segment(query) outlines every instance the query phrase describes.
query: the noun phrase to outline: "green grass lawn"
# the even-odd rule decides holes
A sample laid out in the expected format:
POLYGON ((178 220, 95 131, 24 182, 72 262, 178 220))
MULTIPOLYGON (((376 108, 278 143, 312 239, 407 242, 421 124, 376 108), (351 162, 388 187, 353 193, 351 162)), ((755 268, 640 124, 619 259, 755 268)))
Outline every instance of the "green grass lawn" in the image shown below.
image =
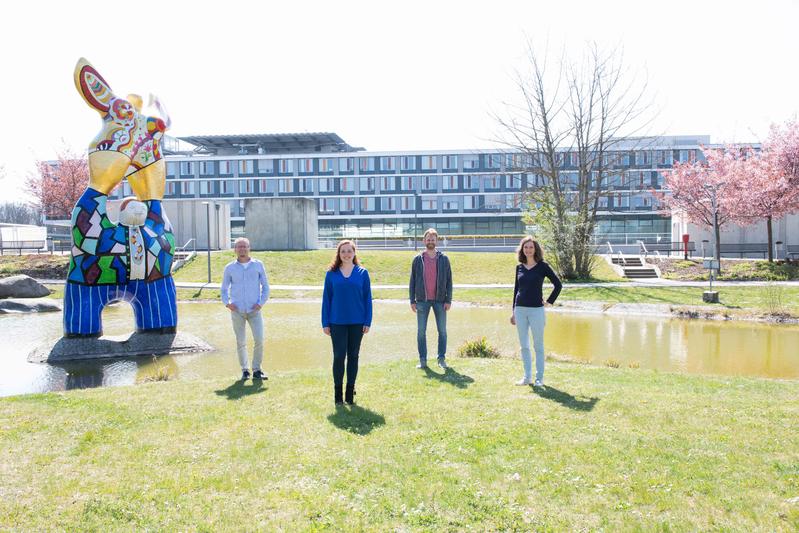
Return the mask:
POLYGON ((788 501, 799 495, 798 382, 742 378, 715 378, 549 363, 545 393, 511 385, 521 370, 519 362, 507 360, 454 360, 451 373, 419 372, 410 361, 362 366, 356 407, 334 409, 329 370, 278 374, 261 386, 221 380, 172 382, 0 398, 0 530, 113 530, 456 531, 599 531, 786 531, 799 529, 799 506, 788 501))
MULTIPOLYGON (((253 252, 253 256, 264 262, 271 284, 319 285, 323 283, 326 270, 335 252, 330 249, 298 252, 253 252)), ((455 283, 485 284, 496 283, 513 283, 516 259, 513 253, 469 252, 447 252, 450 259, 455 283)), ((415 254, 413 251, 398 251, 366 250, 358 253, 363 266, 368 269, 373 284, 408 284, 411 262, 415 254)), ((175 279, 179 281, 192 281, 201 282, 207 280, 207 255, 201 252, 190 262, 176 272, 175 279)), ((211 253, 212 281, 219 283, 225 265, 236 258, 232 251, 211 253)), ((623 281, 604 260, 597 260, 593 281, 623 281)))

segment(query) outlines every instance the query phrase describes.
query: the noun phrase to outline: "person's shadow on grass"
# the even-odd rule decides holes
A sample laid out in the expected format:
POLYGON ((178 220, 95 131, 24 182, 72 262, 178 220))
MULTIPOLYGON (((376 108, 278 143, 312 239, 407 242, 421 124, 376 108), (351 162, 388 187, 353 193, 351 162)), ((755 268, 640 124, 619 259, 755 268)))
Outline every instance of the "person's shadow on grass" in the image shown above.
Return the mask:
POLYGON ((366 435, 376 428, 385 424, 385 420, 383 416, 378 413, 354 404, 350 406, 337 405, 334 413, 330 414, 327 418, 331 423, 340 429, 359 435, 366 435))
POLYGON ((236 381, 228 387, 224 389, 216 390, 215 394, 219 396, 223 396, 230 400, 237 400, 243 397, 263 392, 267 390, 264 385, 264 381, 260 379, 253 379, 249 386, 246 381, 241 379, 236 381))
POLYGON ((443 374, 438 373, 434 371, 429 367, 425 367, 425 377, 431 379, 435 379, 442 382, 450 384, 458 388, 464 389, 468 387, 470 383, 474 382, 473 378, 467 375, 458 372, 450 367, 446 368, 443 374))
POLYGON ((591 411, 600 398, 595 397, 585 398, 587 397, 578 398, 565 391, 561 391, 553 387, 546 386, 544 387, 531 387, 534 393, 543 398, 554 401, 564 406, 574 410, 583 411, 591 411))

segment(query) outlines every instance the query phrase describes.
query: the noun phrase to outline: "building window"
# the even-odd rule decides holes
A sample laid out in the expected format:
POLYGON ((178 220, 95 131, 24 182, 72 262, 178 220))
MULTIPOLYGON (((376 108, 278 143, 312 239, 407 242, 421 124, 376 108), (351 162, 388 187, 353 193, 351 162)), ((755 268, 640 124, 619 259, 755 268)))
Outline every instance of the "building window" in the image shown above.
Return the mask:
POLYGON ((415 211, 415 197, 411 196, 402 196, 401 199, 401 209, 404 211, 415 211))
POLYGON ((258 168, 260 174, 272 174, 274 171, 274 160, 270 159, 264 159, 258 161, 258 168))
POLYGON ((402 190, 411 191, 415 190, 415 182, 414 177, 410 176, 405 176, 400 178, 402 190))
POLYGON ((359 181, 360 188, 360 192, 375 192, 375 178, 360 178, 359 181))
POLYGON ((360 157, 359 160, 359 170, 363 172, 368 171, 375 171, 375 162, 374 157, 360 157))
POLYGON ((445 170, 457 170, 458 166, 458 155, 446 155, 442 157, 442 168, 445 170))
POLYGON ((221 180, 220 183, 220 194, 235 194, 235 181, 231 180, 221 180))
POLYGON ((423 196, 421 199, 421 209, 424 211, 437 211, 437 201, 436 197, 430 196, 423 196))
POLYGON ((301 158, 297 160, 298 170, 299 173, 304 173, 308 174, 313 173, 313 159, 309 158, 301 158))
POLYGON ((313 179, 298 179, 299 187, 299 192, 304 193, 313 193, 313 179))
POLYGON ((472 210, 477 209, 479 204, 478 200, 478 196, 467 195, 463 197, 464 199, 464 209, 472 210))
POLYGON ((514 190, 519 190, 522 188, 523 176, 524 175, 518 174, 507 175, 507 188, 514 190))
POLYGON ((394 157, 380 157, 379 159, 380 171, 394 171, 395 167, 394 157))
POLYGON ((394 177, 384 177, 380 179, 380 185, 381 191, 392 191, 396 190, 396 181, 394 177))
POLYGON ((278 162, 278 170, 280 174, 286 174, 293 173, 294 169, 294 159, 279 159, 278 162))
POLYGON ((421 168, 424 170, 435 170, 436 168, 435 160, 435 156, 421 156, 421 168))
POLYGON ((180 162, 180 174, 183 176, 194 176, 194 166, 193 162, 187 161, 183 161, 185 162, 180 162))
POLYGON ((334 170, 333 165, 333 158, 324 158, 319 160, 319 172, 331 172, 334 170))
POLYGON ((170 196, 174 196, 175 194, 176 187, 175 186, 175 182, 167 182, 165 188, 165 195, 170 196))
POLYGON ((282 179, 278 181, 278 193, 294 193, 294 179, 282 179))
POLYGON ((487 210, 493 210, 495 211, 500 210, 504 202, 503 195, 486 195, 484 205, 483 207, 487 210))
POLYGON ((334 178, 321 178, 318 180, 319 186, 319 192, 334 192, 334 178))
POLYGON ((254 174, 255 170, 255 160, 239 160, 239 174, 242 175, 250 174, 254 174))
POLYGON ((355 191, 355 178, 340 178, 340 191, 353 192, 355 191))
POLYGON ((267 192, 267 180, 261 179, 263 180, 258 180, 259 192, 263 194, 267 192))
POLYGON ((463 155, 463 167, 466 171, 466 169, 479 169, 479 156, 475 155, 463 155))
POLYGON ((195 186, 194 182, 186 181, 180 183, 180 189, 181 195, 188 196, 193 196, 195 193, 195 186))
POLYGON ((517 210, 522 208, 523 195, 519 194, 514 194, 510 195, 505 195, 505 210, 517 210))
POLYGON ((319 200, 319 209, 320 213, 330 214, 335 212, 337 199, 326 198, 319 200))
POLYGON ((478 176, 472 175, 467 175, 463 177, 463 186, 464 190, 479 190, 479 185, 478 176))
POLYGON ((421 178, 422 182, 422 190, 437 190, 437 180, 436 176, 424 176, 421 178))
POLYGON ((177 167, 177 163, 175 162, 167 162, 166 165, 166 170, 167 176, 169 176, 174 177, 176 172, 177 167))
POLYGON ((350 172, 354 171, 354 158, 347 157, 345 158, 339 158, 339 172, 350 172))
POLYGON ((360 208, 361 212, 375 212, 375 197, 370 197, 368 198, 360 198, 360 208))
POLYGON ((201 195, 207 195, 211 194, 211 182, 207 180, 201 180, 199 183, 200 189, 199 191, 201 195))
POLYGON ((355 203, 353 198, 340 198, 340 210, 350 212, 355 210, 355 203))
POLYGON ((493 175, 489 176, 484 176, 484 189, 500 189, 500 177, 497 175, 493 175))
POLYGON ((484 156, 485 158, 485 164, 486 168, 491 169, 500 169, 500 164, 501 156, 498 154, 488 154, 484 156))
POLYGON ((447 196, 449 197, 442 197, 442 209, 446 211, 453 211, 458 209, 458 201, 457 197, 447 196))
POLYGON ((458 177, 455 175, 447 175, 442 177, 442 190, 457 190, 458 186, 458 177))
POLYGON ((635 153, 636 161, 636 165, 640 166, 649 165, 650 161, 649 152, 647 151, 639 151, 635 153))
POLYGON ((241 180, 239 183, 239 190, 240 194, 250 194, 254 193, 255 180, 241 180))
POLYGON ((384 197, 380 199, 381 211, 396 211, 396 197, 384 197))
POLYGON ((416 156, 403 156, 400 158, 401 162, 401 170, 416 170, 416 156))
POLYGON ((207 176, 213 176, 215 173, 214 165, 215 161, 199 161, 199 167, 200 175, 207 176))
POLYGON ((219 169, 219 175, 233 175, 233 161, 223 160, 225 161, 219 161, 217 162, 219 169))

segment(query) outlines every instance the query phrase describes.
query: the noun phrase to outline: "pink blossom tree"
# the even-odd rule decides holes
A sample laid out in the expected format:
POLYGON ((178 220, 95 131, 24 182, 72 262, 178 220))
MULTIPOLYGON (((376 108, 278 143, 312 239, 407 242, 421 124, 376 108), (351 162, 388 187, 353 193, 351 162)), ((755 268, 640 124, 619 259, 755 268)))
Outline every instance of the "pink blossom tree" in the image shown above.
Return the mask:
POLYGON ((761 219, 766 219, 768 246, 768 260, 773 262, 773 222, 799 209, 799 122, 788 122, 785 127, 772 126, 769 136, 763 144, 760 152, 748 151, 745 158, 736 161, 730 173, 740 185, 733 190, 736 198, 734 218, 741 224, 751 224, 761 219))
POLYGON ((36 161, 37 173, 29 176, 26 182, 26 189, 36 200, 38 206, 46 216, 51 218, 55 217, 68 218, 75 204, 89 183, 89 173, 88 162, 85 154, 78 154, 64 146, 57 155, 57 161, 36 161))
POLYGON ((676 163, 671 171, 665 173, 665 184, 667 192, 660 197, 665 205, 675 211, 682 211, 692 223, 712 228, 715 238, 714 257, 720 261, 720 232, 723 225, 736 218, 736 197, 737 177, 735 173, 743 156, 739 150, 703 148, 704 161, 676 163))

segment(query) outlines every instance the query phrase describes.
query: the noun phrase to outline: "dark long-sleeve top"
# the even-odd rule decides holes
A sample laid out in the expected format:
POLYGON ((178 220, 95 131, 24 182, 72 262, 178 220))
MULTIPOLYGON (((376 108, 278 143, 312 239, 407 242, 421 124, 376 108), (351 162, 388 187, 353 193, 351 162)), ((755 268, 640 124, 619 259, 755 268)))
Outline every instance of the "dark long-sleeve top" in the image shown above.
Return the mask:
POLYGON ((550 266, 546 262, 540 261, 533 267, 529 269, 523 264, 518 264, 516 270, 516 277, 514 289, 513 303, 513 307, 519 306, 526 307, 541 307, 544 305, 543 294, 543 282, 546 277, 555 285, 547 300, 550 304, 554 304, 562 288, 562 283, 550 266))
POLYGON ((349 278, 345 278, 340 269, 328 271, 325 277, 321 313, 322 327, 328 327, 332 324, 342 325, 359 324, 371 327, 372 315, 372 298, 369 274, 367 270, 355 264, 349 278))

